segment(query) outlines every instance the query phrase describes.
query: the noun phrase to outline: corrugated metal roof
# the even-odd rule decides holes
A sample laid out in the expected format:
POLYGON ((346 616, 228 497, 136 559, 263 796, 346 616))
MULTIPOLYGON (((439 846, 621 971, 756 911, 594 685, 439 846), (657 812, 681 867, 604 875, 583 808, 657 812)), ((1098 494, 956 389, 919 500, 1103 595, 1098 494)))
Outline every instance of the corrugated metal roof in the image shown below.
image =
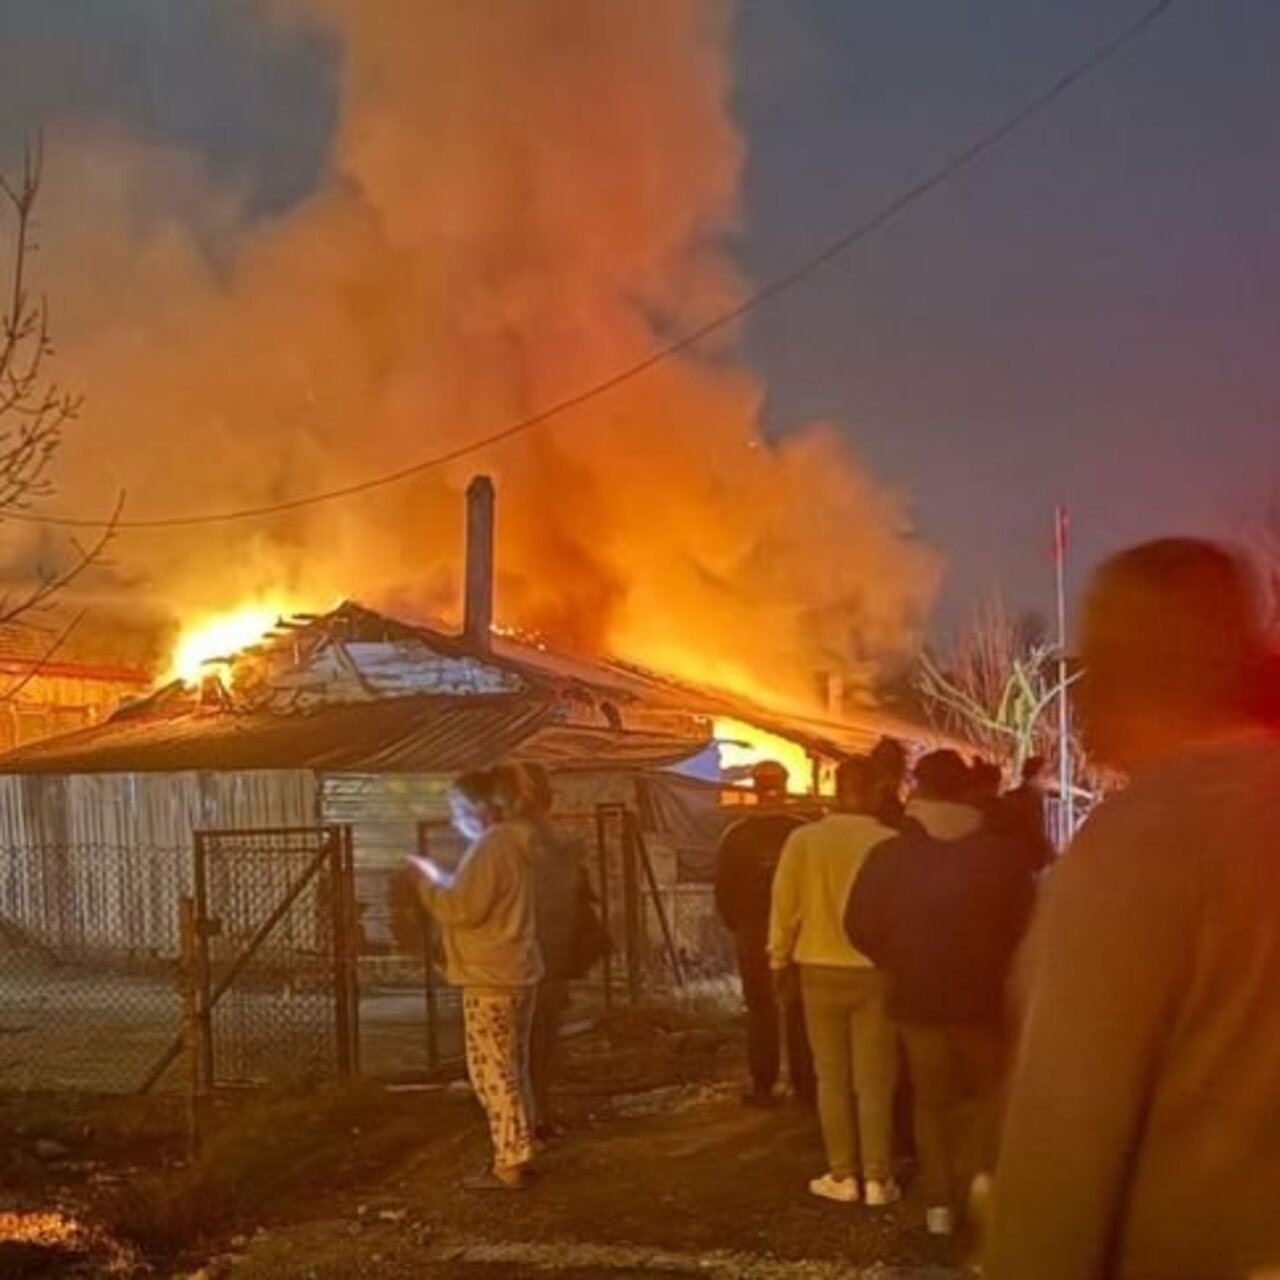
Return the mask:
POLYGON ((490 766, 509 757, 538 761, 554 768, 653 768, 692 756, 705 744, 658 735, 558 724, 548 700, 519 694, 479 697, 420 696, 330 707, 292 715, 222 712, 128 718, 24 747, 0 758, 0 774, 61 774, 304 769, 320 772, 449 773, 490 766))
POLYGON ((456 697, 405 697, 325 708, 292 715, 222 712, 127 719, 27 746, 0 758, 0 773, 50 773, 153 772, 297 769, 340 771, 454 772, 489 765, 507 756, 550 718, 547 701, 520 696, 456 697))
POLYGON ((536 762, 553 771, 574 770, 608 771, 662 768, 682 762, 700 753, 710 743, 710 736, 703 739, 682 738, 647 732, 619 730, 559 723, 551 723, 538 730, 513 753, 518 761, 536 762))
POLYGON ((973 747, 938 729, 880 708, 863 706, 851 708, 837 716, 774 709, 737 694, 651 670, 614 658, 577 657, 505 637, 494 637, 494 651, 502 657, 553 678, 572 681, 624 706, 630 703, 680 710, 698 718, 733 718, 784 737, 817 754, 834 758, 870 750, 882 737, 889 736, 923 748, 950 746, 969 752, 973 747))

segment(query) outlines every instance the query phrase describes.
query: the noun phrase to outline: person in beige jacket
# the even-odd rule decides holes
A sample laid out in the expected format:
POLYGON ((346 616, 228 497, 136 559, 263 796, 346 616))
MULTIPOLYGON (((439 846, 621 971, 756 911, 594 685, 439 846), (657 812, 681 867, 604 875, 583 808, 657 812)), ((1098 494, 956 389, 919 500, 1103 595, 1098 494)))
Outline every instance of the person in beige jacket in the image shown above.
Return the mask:
POLYGON ((425 909, 441 924, 448 981, 462 989, 466 1059, 471 1083, 486 1112, 493 1148, 492 1168, 465 1184, 473 1190, 519 1189, 526 1185, 534 1152, 534 1106, 529 1067, 530 1039, 537 986, 545 972, 536 932, 533 864, 535 855, 527 825, 509 820, 519 790, 509 769, 463 775, 453 785, 449 797, 454 827, 472 843, 452 874, 426 858, 410 859, 421 875, 420 892, 425 909))
POLYGON ((892 1106, 897 1070, 896 1042, 886 1007, 886 976, 844 936, 844 909, 860 868, 872 848, 897 834, 872 816, 883 797, 879 778, 867 759, 857 758, 843 762, 836 774, 838 811, 798 829, 786 841, 773 882, 768 946, 770 966, 783 999, 798 985, 817 1075, 817 1102, 829 1170, 808 1184, 813 1195, 849 1204, 862 1198, 871 1207, 893 1203, 900 1195, 892 1176, 892 1106))

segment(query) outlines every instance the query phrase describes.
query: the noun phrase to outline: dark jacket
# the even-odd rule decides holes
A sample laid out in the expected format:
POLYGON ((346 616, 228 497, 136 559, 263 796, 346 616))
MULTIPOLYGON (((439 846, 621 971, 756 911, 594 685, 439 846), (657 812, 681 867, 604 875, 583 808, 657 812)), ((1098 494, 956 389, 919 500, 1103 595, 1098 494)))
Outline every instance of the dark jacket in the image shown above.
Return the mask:
POLYGON ((581 841, 559 830, 550 822, 529 823, 534 854, 533 871, 537 935, 548 979, 563 981, 574 975, 578 953, 578 932, 580 924, 580 901, 585 873, 585 851, 581 841))
POLYGON ((937 1024, 995 1023, 1002 1017, 1006 980, 1012 957, 1026 927, 1034 890, 1032 877, 1008 834, 984 831, 955 840, 937 840, 915 827, 872 851, 855 884, 846 907, 845 928, 851 943, 889 973, 890 1013, 899 1022, 937 1024))
POLYGON ((721 920, 740 940, 763 956, 768 931, 773 878, 787 839, 805 820, 790 811, 773 810, 751 814, 731 824, 722 835, 717 849, 715 883, 715 903, 721 920))
POLYGON ((1024 784, 1001 797, 993 807, 989 819, 992 827, 1006 832, 1017 839, 1019 850, 1032 872, 1039 873, 1053 860, 1053 847, 1048 838, 1044 797, 1035 787, 1024 784))

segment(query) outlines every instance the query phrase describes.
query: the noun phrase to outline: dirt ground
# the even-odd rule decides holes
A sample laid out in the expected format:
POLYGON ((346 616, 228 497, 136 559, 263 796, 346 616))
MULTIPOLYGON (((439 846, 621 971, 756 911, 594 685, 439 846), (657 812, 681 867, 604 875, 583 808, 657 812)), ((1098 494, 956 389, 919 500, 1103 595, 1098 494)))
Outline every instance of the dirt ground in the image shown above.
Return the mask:
POLYGON ((484 1198, 457 1189, 462 1176, 483 1164, 485 1148, 467 1099, 443 1099, 434 1111, 439 1133, 383 1184, 332 1200, 327 1217, 254 1237, 226 1273, 240 1280, 323 1280, 356 1274, 379 1277, 524 1275, 611 1276, 695 1274, 768 1278, 846 1276, 880 1267, 902 1267, 901 1276, 946 1275, 958 1252, 929 1239, 918 1226, 922 1210, 912 1203, 884 1212, 814 1201, 804 1186, 821 1165, 813 1116, 792 1109, 765 1114, 743 1107, 730 1086, 655 1097, 653 1114, 609 1117, 574 1129, 546 1156, 539 1184, 524 1193, 484 1198))
POLYGON ((33 1117, 22 1102, 0 1110, 0 1143, 9 1142, 0 1166, 0 1275, 158 1275, 247 1280, 325 1280, 350 1277, 490 1280, 545 1276, 612 1278, 695 1275, 724 1280, 783 1280, 864 1277, 941 1280, 959 1275, 960 1245, 925 1236, 918 1203, 877 1211, 816 1201, 805 1186, 823 1164, 815 1117, 793 1106, 766 1113, 745 1108, 739 1098, 740 1030, 724 1018, 637 1011, 570 1042, 561 1102, 568 1131, 545 1155, 537 1184, 525 1192, 483 1196, 461 1190, 461 1179, 485 1164, 486 1141, 477 1105, 463 1088, 388 1093, 370 1088, 357 1098, 293 1097, 229 1119, 195 1166, 184 1166, 173 1118, 131 1117, 120 1137, 98 1119, 33 1117), (63 1211, 87 1232, 75 1246, 31 1247, 13 1229, 5 1239, 5 1216, 63 1211), (137 1213, 145 1188, 151 1215, 137 1213))

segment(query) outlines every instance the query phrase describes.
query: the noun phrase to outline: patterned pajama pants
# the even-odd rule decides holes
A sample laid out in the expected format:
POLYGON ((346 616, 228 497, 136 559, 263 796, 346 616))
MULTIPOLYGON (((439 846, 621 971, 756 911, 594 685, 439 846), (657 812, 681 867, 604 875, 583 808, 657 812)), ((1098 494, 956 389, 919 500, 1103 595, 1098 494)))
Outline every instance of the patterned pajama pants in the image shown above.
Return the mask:
POLYGON ((533 1159, 533 1104, 529 1073, 529 1042, 535 999, 535 988, 466 988, 463 993, 466 1062, 472 1086, 486 1113, 494 1152, 494 1167, 510 1169, 533 1159))

